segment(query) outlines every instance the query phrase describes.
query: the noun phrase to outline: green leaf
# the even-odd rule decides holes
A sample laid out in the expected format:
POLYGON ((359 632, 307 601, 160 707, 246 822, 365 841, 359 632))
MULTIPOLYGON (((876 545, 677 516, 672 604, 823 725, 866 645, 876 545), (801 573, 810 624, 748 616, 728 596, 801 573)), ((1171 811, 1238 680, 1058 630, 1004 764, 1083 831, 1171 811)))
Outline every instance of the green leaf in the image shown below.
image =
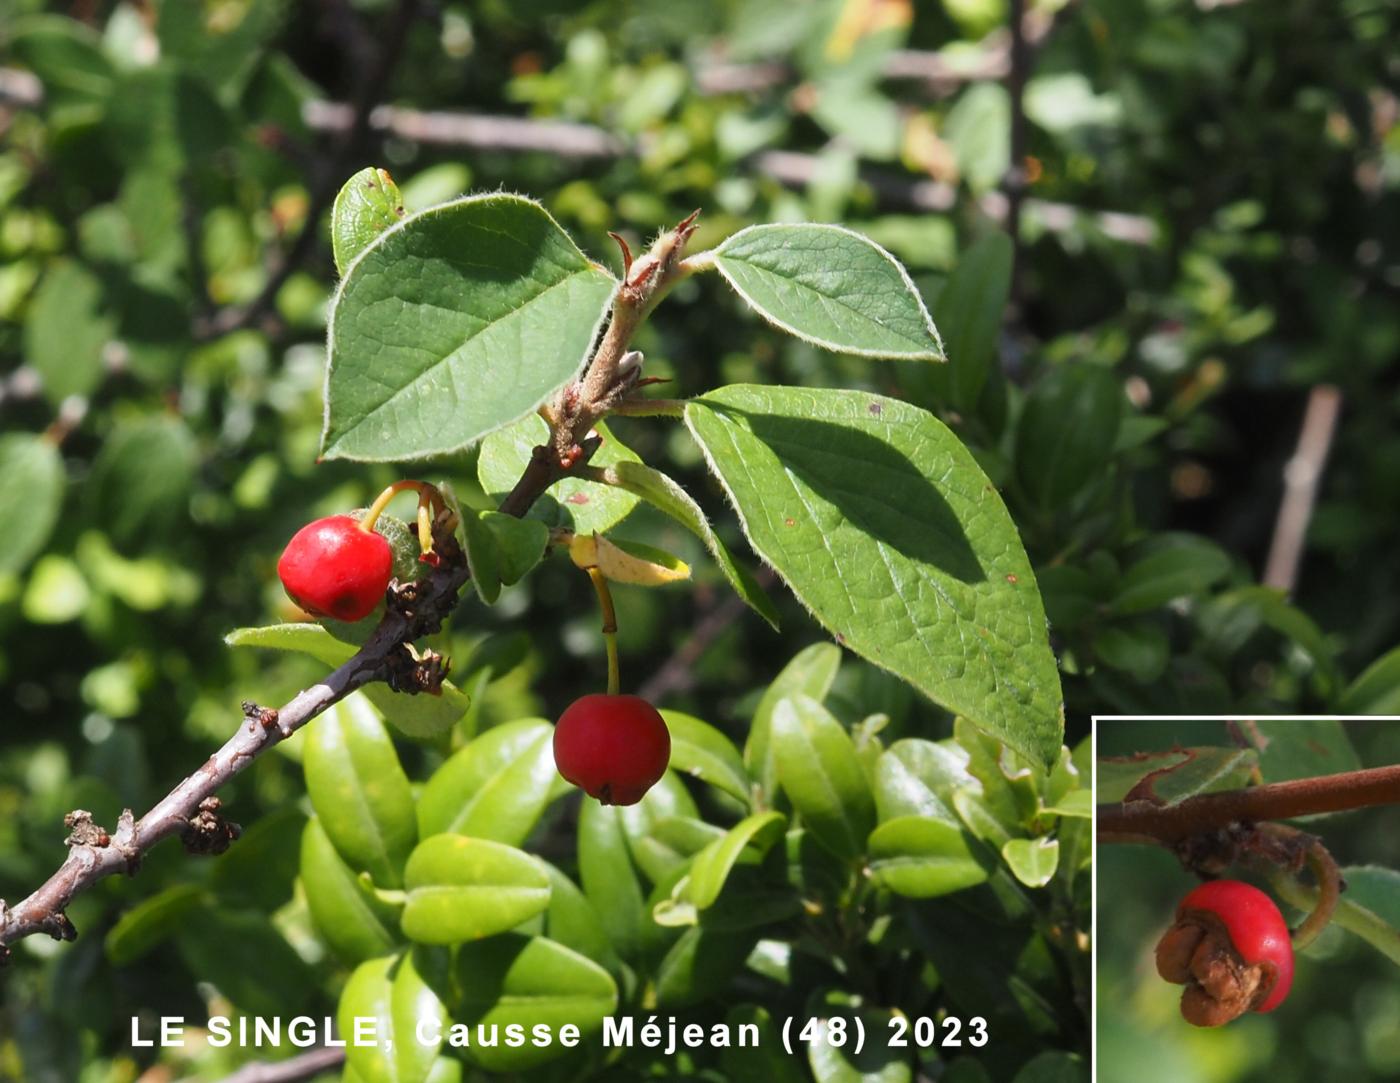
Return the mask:
POLYGON ((1048 1050, 1038 1054, 1025 1064, 1015 1076, 1012 1083, 1087 1083, 1091 1076, 1089 1068, 1082 1058, 1076 1055, 1054 1050, 1048 1050))
POLYGON ((1058 754, 1063 727, 1060 686, 1035 579, 1013 523, 993 485, 958 439, 931 414, 905 403, 860 392, 735 386, 720 389, 688 404, 685 419, 738 510, 749 541, 823 624, 850 647, 1033 760, 1049 764, 1058 754))
POLYGON ((1124 672, 1140 683, 1152 683, 1164 673, 1170 658, 1170 644, 1166 629, 1156 623, 1140 621, 1102 627, 1094 635, 1091 642, 1093 651, 1100 661, 1111 668, 1124 672))
POLYGON ((116 318, 106 309, 102 282, 83 266, 69 259, 54 264, 44 277, 29 303, 24 324, 23 346, 28 362, 40 376, 45 397, 55 406, 70 396, 88 396, 94 392, 103 379, 103 358, 106 346, 116 333, 116 318))
POLYGON ((646 909, 644 892, 629 848, 621 809, 585 799, 580 808, 577 832, 578 871, 583 890, 598 914, 613 946, 624 959, 635 960, 642 953, 644 927, 651 924, 651 918, 646 909))
POLYGON ((761 799, 770 803, 778 790, 776 761, 772 750, 771 725, 773 711, 781 699, 795 693, 802 693, 818 701, 823 701, 837 674, 841 661, 841 650, 833 644, 820 642, 811 644, 797 653, 766 688, 753 715, 744 749, 744 761, 758 788, 761 799))
POLYGON ((1057 840, 1042 837, 1037 839, 1012 839, 1003 845, 1001 854, 1012 872, 1021 883, 1033 888, 1045 886, 1054 876, 1059 861, 1059 844, 1057 840))
POLYGON ((949 111, 942 127, 942 136, 955 152, 958 168, 972 190, 980 195, 998 185, 1006 174, 1010 161, 1011 99, 1005 87, 993 81, 976 81, 967 87, 949 111))
POLYGON ((1363 766, 1341 720, 1320 718, 1296 718, 1283 720, 1241 721, 1237 729, 1247 744, 1258 750, 1260 772, 1264 780, 1270 783, 1360 770, 1363 766))
POLYGON ((853 743, 844 728, 819 702, 799 692, 778 702, 772 717, 772 734, 779 782, 811 833, 838 855, 851 859, 860 854, 875 820, 874 802, 867 776, 857 760, 853 743))
POLYGON ((14 60, 34 73, 42 82, 46 103, 100 105, 110 100, 114 78, 113 64, 102 50, 100 37, 92 28, 73 18, 46 14, 15 17, 13 9, 6 16, 13 20, 6 35, 8 51, 14 60))
POLYGON ((1258 753, 1253 749, 1203 747, 1199 748, 1177 748, 1163 752, 1141 754, 1125 758, 1100 758, 1097 763, 1094 793, 1097 802, 1119 802, 1131 798, 1170 805, 1200 794, 1240 788, 1246 785, 1258 767, 1258 753))
POLYGON ((379 900, 339 856, 317 818, 311 818, 302 832, 299 874, 313 922, 318 932, 339 958, 347 962, 356 963, 390 952, 396 944, 398 908, 379 900))
POLYGON ((104 949, 108 962, 115 966, 125 966, 139 959, 159 944, 177 932, 186 914, 202 905, 205 895, 203 888, 195 884, 181 882, 145 899, 125 912, 104 938, 104 949))
POLYGON ((199 465, 194 435, 179 417, 154 416, 117 426, 104 442, 93 464, 84 495, 94 518, 120 548, 142 551, 150 546, 152 538, 161 538, 187 526, 189 520, 188 501, 199 465))
MULTIPOLYGON (((475 1034, 477 1025, 506 1027, 517 1023, 528 1034, 534 1025, 545 1024, 556 1035, 565 1024, 575 1025, 586 1043, 617 1005, 617 988, 610 974, 596 963, 552 940, 512 933, 464 944, 458 949, 454 969, 462 994, 451 1007, 454 1019, 471 1025, 475 1034)), ((572 1053, 557 1043, 543 1048, 527 1045, 515 1049, 502 1044, 494 1047, 472 1046, 469 1056, 488 1071, 514 1071, 572 1053)))
POLYGON ((778 630, 778 617, 771 601, 750 572, 736 561, 713 531, 703 511, 682 487, 667 475, 638 462, 622 461, 607 469, 605 474, 608 484, 617 486, 642 498, 694 533, 706 546, 735 592, 774 629, 778 630))
POLYGON ((497 194, 468 197, 422 212, 383 232, 351 265, 335 297, 330 316, 323 457, 391 462, 460 450, 531 411, 578 372, 590 351, 615 284, 610 274, 589 260, 541 206, 521 196, 497 194))
POLYGON ((1351 714, 1400 714, 1400 646, 1379 658, 1364 670, 1343 692, 1338 707, 1339 712, 1351 714))
POLYGON ((1093 814, 1093 793, 1087 789, 1080 789, 1072 792, 1062 798, 1054 804, 1045 806, 1043 812, 1063 817, 1090 819, 1093 814))
POLYGON ((923 816, 954 824, 959 822, 951 807, 952 791, 960 786, 974 784, 966 770, 967 756, 954 742, 938 743, 921 739, 904 739, 893 744, 876 762, 874 790, 879 818, 882 822, 904 816, 923 816))
MULTIPOLYGON (((407 736, 427 740, 444 733, 465 715, 471 704, 471 699, 451 682, 444 680, 440 696, 399 694, 381 683, 371 683, 360 690, 388 722, 407 736)), ((237 647, 257 647, 306 653, 333 668, 343 664, 355 655, 355 647, 337 638, 318 624, 303 622, 251 628, 239 628, 225 635, 225 644, 237 647)))
POLYGON ((403 872, 407 896, 401 922, 405 936, 423 944, 448 944, 490 936, 512 929, 549 906, 550 882, 539 861, 523 851, 496 842, 453 834, 439 834, 426 839, 415 848, 403 872))
POLYGON ((343 185, 334 202, 332 211, 331 234, 334 259, 338 275, 345 275, 353 259, 382 233, 404 217, 403 201, 397 186, 387 171, 379 168, 365 168, 355 174, 343 185))
MULTIPOLYGON (((673 879, 702 849, 726 835, 724 829, 695 818, 683 816, 669 816, 655 821, 644 836, 631 840, 631 850, 638 865, 653 883, 661 883, 673 879)), ((685 904, 686 914, 671 921, 663 921, 654 907, 652 917, 664 924, 693 924, 696 916, 693 905, 685 904)))
POLYGON ((741 756, 730 740, 718 729, 690 715, 663 709, 661 714, 667 725, 671 738, 670 769, 697 778, 732 795, 747 805, 751 800, 749 780, 741 756))
POLYGON ((654 984, 657 1004, 669 1008, 685 1007, 720 994, 743 965, 758 939, 757 931, 721 931, 700 927, 692 927, 684 932, 671 946, 657 966, 654 984))
POLYGON ((356 692, 308 724, 303 756, 306 785, 313 806, 336 850, 353 869, 368 871, 378 887, 397 888, 402 884, 402 867, 418 838, 412 793, 392 743, 376 710, 356 692))
POLYGON ((481 519, 493 535, 497 544, 497 567, 502 583, 507 586, 516 584, 543 558, 549 539, 549 528, 537 520, 519 518, 493 511, 481 512, 481 519))
POLYGON ((436 1020, 436 1026, 424 1029, 444 1033, 451 1021, 441 1000, 416 969, 412 952, 400 956, 370 959, 356 968, 343 988, 337 1010, 337 1028, 346 1040, 346 1064, 363 1083, 426 1083, 438 1055, 441 1042, 425 1043, 418 1041, 418 1021, 436 1020), (373 1020, 374 1043, 354 1041, 357 1020, 373 1020))
POLYGON ((708 908, 717 900, 732 869, 746 851, 755 860, 762 857, 783 835, 787 821, 781 813, 767 812, 750 816, 732 828, 721 838, 711 843, 696 855, 690 867, 686 897, 699 911, 708 908))
POLYGON ((496 726, 469 742, 436 770, 424 788, 418 802, 419 836, 424 838, 444 832, 478 837, 517 847, 525 841, 549 802, 555 768, 552 750, 553 727, 544 720, 526 718, 496 726))
MULTIPOLYGON (((541 521, 548 527, 563 528, 582 534, 605 533, 626 518, 637 505, 638 499, 633 493, 600 483, 569 477, 554 483, 532 507, 526 518, 541 521)), ((548 426, 540 416, 532 414, 490 435, 483 441, 478 462, 478 478, 483 489, 498 503, 509 493, 529 463, 533 448, 548 440, 548 426)), ((600 422, 595 428, 604 441, 590 462, 595 467, 609 467, 622 462, 639 462, 638 457, 615 437, 605 424, 600 422)))
POLYGON ((556 867, 540 859, 550 882, 549 904, 545 913, 544 935, 590 959, 595 960, 611 970, 620 965, 597 911, 578 886, 556 867))
POLYGON ((462 509, 460 518, 465 551, 472 585, 480 600, 487 605, 493 605, 498 599, 503 584, 499 568, 501 558, 495 535, 481 519, 479 512, 469 508, 462 509))
POLYGON ((825 1020, 840 1015, 845 1021, 844 1040, 833 1041, 832 1032, 824 1026, 819 1037, 807 1044, 807 1059, 816 1083, 910 1083, 913 1076, 907 1052, 890 1046, 887 1041, 892 1013, 888 1009, 860 1008, 848 994, 833 993, 808 1004, 808 1012, 825 1020), (852 1018, 860 1015, 866 1037, 859 1053, 856 1027, 852 1018))
POLYGON ((1120 378, 1112 371, 1096 364, 1082 363, 1056 367, 1030 391, 1016 431, 1016 464, 1019 480, 1032 500, 1047 513, 1059 510, 1089 484, 1102 476, 1104 464, 1113 452, 1125 400, 1120 378))
POLYGON ((869 836, 870 870, 877 883, 901 895, 919 898, 933 897, 961 890, 986 881, 989 874, 972 854, 965 834, 959 826, 939 820, 916 816, 901 816, 881 824, 869 836))
POLYGON ((62 457, 54 443, 40 436, 21 433, 0 435, 0 575, 20 572, 43 549, 58 519, 64 498, 65 474, 62 457))
POLYGON ((751 1024, 757 1027, 759 1038, 757 1045, 745 1048, 734 1045, 721 1050, 721 1061, 726 1077, 733 1083, 804 1083, 806 1077, 799 1067, 799 1062, 784 1051, 780 1035, 769 1011, 761 1005, 743 1004, 731 1008, 725 1021, 731 1032, 737 1034, 741 1026, 751 1024))
POLYGON ((1204 538, 1182 533, 1162 533, 1154 536, 1145 548, 1147 552, 1123 573, 1111 605, 1118 613, 1135 613, 1155 609, 1178 597, 1201 593, 1228 574, 1231 566, 1231 558, 1220 546, 1204 538))
POLYGON ((1010 290, 1013 247, 1009 235, 997 231, 986 236, 962 254, 934 304, 935 319, 942 332, 948 360, 948 365, 914 370, 938 391, 939 397, 954 408, 965 413, 973 412, 998 354, 997 343, 1010 290))
POLYGON ((263 913, 232 910, 213 902, 190 914, 176 927, 177 945, 190 973, 213 985, 239 1009, 249 1014, 275 1017, 284 1012, 295 1013, 310 997, 317 984, 309 967, 263 913))
POLYGON ((727 238, 714 252, 715 266, 746 303, 762 317, 788 333, 830 350, 873 357, 943 361, 943 348, 930 315, 906 271, 895 258, 868 238, 837 225, 803 224, 750 226, 727 238))
POLYGON ((167 60, 154 66, 140 68, 120 76, 108 109, 105 126, 108 144, 114 156, 132 169, 149 168, 168 174, 179 174, 213 157, 219 150, 235 143, 228 115, 208 87, 192 73, 167 60))

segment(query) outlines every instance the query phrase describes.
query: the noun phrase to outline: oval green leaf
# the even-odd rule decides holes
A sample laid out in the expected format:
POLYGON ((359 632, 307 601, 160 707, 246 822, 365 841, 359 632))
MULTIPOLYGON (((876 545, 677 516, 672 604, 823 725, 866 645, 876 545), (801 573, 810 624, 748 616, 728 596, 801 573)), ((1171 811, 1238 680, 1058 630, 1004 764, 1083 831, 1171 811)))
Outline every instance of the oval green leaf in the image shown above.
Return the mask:
POLYGON ((340 857, 317 818, 307 822, 302 834, 299 874, 313 923, 321 937, 342 960, 355 964, 390 952, 396 944, 398 909, 377 898, 340 857))
POLYGON ((992 483, 957 437, 931 414, 905 403, 861 392, 734 385, 710 393, 686 406, 686 422, 738 511, 747 537, 817 618, 848 646, 1032 759, 1048 764, 1058 755, 1064 725, 1059 679, 1035 578, 1016 529, 992 483))
POLYGON ((875 818, 875 807, 869 781, 857 758, 853 742, 838 720, 816 700, 799 693, 779 701, 772 715, 772 735, 779 783, 812 834, 839 856, 853 858, 861 853, 875 818))
POLYGON ((774 708, 784 696, 800 692, 820 702, 824 699, 837 675, 841 660, 841 650, 833 644, 821 642, 811 644, 797 653, 784 667, 765 690, 753 715, 744 748, 744 761, 757 786, 760 799, 770 803, 777 790, 776 762, 771 747, 771 721, 774 708))
POLYGON ((396 184, 386 170, 370 167, 355 173, 342 187, 335 200, 332 210, 331 233, 334 260, 338 274, 343 275, 355 257, 382 233, 403 218, 405 212, 401 195, 396 184))
POLYGON ((309 724, 303 752, 303 763, 309 797, 322 825, 338 853, 353 869, 368 871, 378 887, 397 888, 402 884, 402 868, 418 837, 411 789, 392 743, 376 710, 361 694, 355 693, 309 724))
POLYGON ((718 729, 690 715, 675 711, 661 710, 671 736, 670 769, 697 778, 730 794, 747 805, 751 799, 749 779, 741 756, 731 741, 718 729))
POLYGON ((419 1042, 417 1029, 420 1020, 436 1022, 426 1032, 444 1033, 450 1022, 444 1005, 416 969, 412 952, 400 956, 371 959, 357 967, 343 988, 337 1011, 337 1025, 341 1036, 346 1039, 346 1064, 363 1083, 426 1083, 438 1057, 441 1042, 419 1042), (358 1027, 373 1027, 373 1043, 355 1041, 358 1027))
POLYGON ((419 833, 424 838, 444 832, 469 835, 515 846, 524 842, 550 800, 550 785, 556 775, 552 749, 553 726, 541 719, 521 719, 492 728, 463 747, 434 772, 420 796, 418 807, 419 833))
POLYGON ((491 841, 452 834, 439 834, 424 840, 415 848, 403 872, 407 897, 400 924, 406 936, 421 944, 449 944, 490 936, 513 928, 547 908, 550 894, 549 878, 537 860, 523 851, 491 841))
POLYGON ((579 371, 591 348, 616 282, 606 271, 586 257, 541 205, 517 195, 496 194, 467 197, 423 212, 387 229, 352 262, 332 303, 322 456, 369 461, 404 460, 460 450, 534 409, 579 371))
POLYGON ((1002 857, 1020 882, 1030 887, 1043 887, 1053 878, 1058 865, 1060 848, 1057 840, 1043 837, 1035 839, 1011 839, 1002 846, 1002 857))
POLYGON ((839 226, 807 223, 751 226, 729 237, 714 251, 715 266, 750 308, 780 329, 826 349, 872 357, 943 361, 943 348, 930 315, 905 269, 891 254, 865 236, 839 226))
POLYGON ((783 834, 787 823, 786 817, 776 811, 752 815, 729 830, 724 837, 711 843, 696 855, 691 865, 686 896, 698 911, 712 906, 719 896, 732 869, 747 850, 753 859, 761 858, 783 834))
POLYGON ((869 838, 870 864, 871 874, 879 884, 899 894, 916 898, 935 897, 964 889, 986 881, 989 875, 969 849, 967 838, 958 826, 938 820, 914 816, 907 816, 890 820, 876 828, 869 838))
POLYGON ((21 572, 44 547, 58 518, 64 496, 65 474, 61 455, 52 441, 36 435, 12 433, 0 437, 0 575, 21 572))
MULTIPOLYGON (((516 1023, 528 1032, 537 1024, 547 1025, 556 1036, 565 1024, 575 1025, 584 1039, 600 1030, 604 1020, 617 1006, 617 988, 611 976, 600 965, 553 940, 512 933, 460 945, 454 965, 461 997, 452 1005, 454 1018, 471 1026, 474 1034, 477 1025, 505 1027, 516 1023)), ((489 1071, 514 1071, 576 1052, 556 1043, 543 1048, 527 1045, 517 1048, 475 1046, 468 1051, 471 1059, 489 1071)))

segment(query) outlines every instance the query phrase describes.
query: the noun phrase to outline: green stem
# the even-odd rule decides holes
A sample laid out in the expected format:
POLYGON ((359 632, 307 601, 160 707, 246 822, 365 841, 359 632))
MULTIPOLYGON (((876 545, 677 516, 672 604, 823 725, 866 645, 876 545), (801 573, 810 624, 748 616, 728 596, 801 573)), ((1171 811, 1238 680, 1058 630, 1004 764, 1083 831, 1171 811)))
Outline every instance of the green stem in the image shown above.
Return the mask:
POLYGON ((617 628, 615 611, 609 587, 606 579, 596 567, 589 567, 588 573, 598 596, 603 616, 602 630, 607 652, 608 667, 607 694, 614 696, 620 693, 620 675, 616 636, 617 628))

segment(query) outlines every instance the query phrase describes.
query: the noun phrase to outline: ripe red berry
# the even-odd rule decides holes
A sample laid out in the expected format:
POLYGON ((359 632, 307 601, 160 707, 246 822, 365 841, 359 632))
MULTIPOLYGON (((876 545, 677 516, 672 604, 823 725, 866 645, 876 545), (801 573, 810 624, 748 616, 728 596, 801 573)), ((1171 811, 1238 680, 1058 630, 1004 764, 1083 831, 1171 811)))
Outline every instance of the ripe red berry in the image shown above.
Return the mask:
POLYGON ((312 615, 357 622, 368 615, 384 597, 392 571, 393 558, 388 541, 378 533, 362 529, 357 521, 349 515, 337 515, 316 520, 294 534, 278 562, 278 574, 289 597, 312 615))
POLYGON ((1175 925, 1165 934, 1155 950, 1158 970, 1163 979, 1186 986, 1180 1008, 1187 1021, 1200 1026, 1217 1026, 1248 1011, 1269 1012, 1283 1002, 1291 987, 1294 965, 1291 937, 1280 911, 1268 894, 1240 881, 1223 880, 1204 883, 1189 893, 1178 906, 1175 925))
POLYGON ((670 734, 659 712, 647 700, 631 695, 588 694, 573 702, 560 717, 553 734, 553 752, 560 775, 604 804, 633 805, 664 775, 670 758, 670 734))

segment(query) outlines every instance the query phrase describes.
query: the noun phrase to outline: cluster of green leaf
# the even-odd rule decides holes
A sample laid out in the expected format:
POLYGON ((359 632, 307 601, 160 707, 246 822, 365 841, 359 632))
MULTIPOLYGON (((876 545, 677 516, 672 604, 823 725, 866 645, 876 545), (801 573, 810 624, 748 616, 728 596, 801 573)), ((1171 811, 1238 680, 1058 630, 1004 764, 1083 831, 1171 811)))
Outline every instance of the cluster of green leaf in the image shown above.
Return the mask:
MULTIPOLYGON (((1346 888, 1328 930, 1298 956, 1294 984, 1286 1002, 1271 1015, 1249 1014, 1219 1029, 1197 1030, 1178 1017, 1179 988, 1158 980, 1150 965, 1150 947, 1166 928, 1177 900, 1197 882, 1165 848, 1106 844, 1098 849, 1098 1071, 1110 1074, 1130 1073, 1149 1081, 1201 1077, 1227 1081, 1386 1078, 1400 1067, 1400 1052, 1385 1021, 1400 957, 1400 831, 1400 817, 1392 805, 1309 817, 1299 826, 1322 839, 1342 868, 1346 888)), ((1096 801, 1116 801, 1141 782, 1163 806, 1256 781, 1277 782, 1391 764, 1400 760, 1400 726, 1310 719, 1225 722, 1101 722, 1097 741, 1096 801)), ((1311 911, 1314 895, 1289 872, 1232 867, 1225 875, 1252 880, 1275 895, 1291 927, 1311 911)))
POLYGON ((467 1064, 495 1072, 566 1061, 536 1078, 579 1077, 587 1063, 615 1078, 708 1071, 742 1079, 761 1069, 803 1079, 798 1063, 781 1052, 774 1018, 859 1014, 873 1034, 864 1054, 816 1043, 806 1056, 817 1079, 911 1080, 920 1061, 971 1079, 1011 1078, 1027 1060, 1039 1066, 1015 1078, 1040 1079, 1051 1069, 1073 1073, 1073 1057, 1046 1060, 1041 1048, 1081 1044, 1088 987, 1088 953, 1072 942, 1088 921, 1089 804, 1084 743, 1047 775, 967 726, 943 741, 910 736, 887 742, 889 716, 872 714, 848 728, 824 704, 838 676, 840 649, 819 643, 793 657, 757 703, 742 753, 722 730, 686 713, 664 711, 673 741, 670 772, 639 805, 623 808, 560 800, 573 790, 554 772, 549 721, 522 717, 477 731, 474 715, 453 728, 450 754, 431 756, 421 784, 409 780, 380 714, 361 692, 335 707, 297 739, 313 814, 301 829, 295 895, 270 924, 261 906, 223 897, 222 890, 259 861, 287 861, 300 815, 257 826, 205 889, 178 882, 126 912, 106 938, 107 959, 125 967, 172 938, 187 965, 248 1014, 290 1014, 305 1009, 317 986, 339 987, 340 1019, 380 1018, 395 1047, 350 1049, 350 1080, 450 1080, 467 1064), (670 1059, 649 1048, 603 1050, 599 1041, 605 1016, 679 1015, 683 1023, 758 1022, 763 1053, 707 1048, 670 1059), (409 1038, 421 1019, 486 1026, 576 1025, 583 1046, 438 1048, 409 1038), (984 1018, 990 1044, 959 1060, 956 1048, 887 1049, 892 1013, 918 1018, 984 1018), (258 965, 217 945, 232 934, 255 947, 258 965), (314 934, 326 954, 291 951, 314 934))

